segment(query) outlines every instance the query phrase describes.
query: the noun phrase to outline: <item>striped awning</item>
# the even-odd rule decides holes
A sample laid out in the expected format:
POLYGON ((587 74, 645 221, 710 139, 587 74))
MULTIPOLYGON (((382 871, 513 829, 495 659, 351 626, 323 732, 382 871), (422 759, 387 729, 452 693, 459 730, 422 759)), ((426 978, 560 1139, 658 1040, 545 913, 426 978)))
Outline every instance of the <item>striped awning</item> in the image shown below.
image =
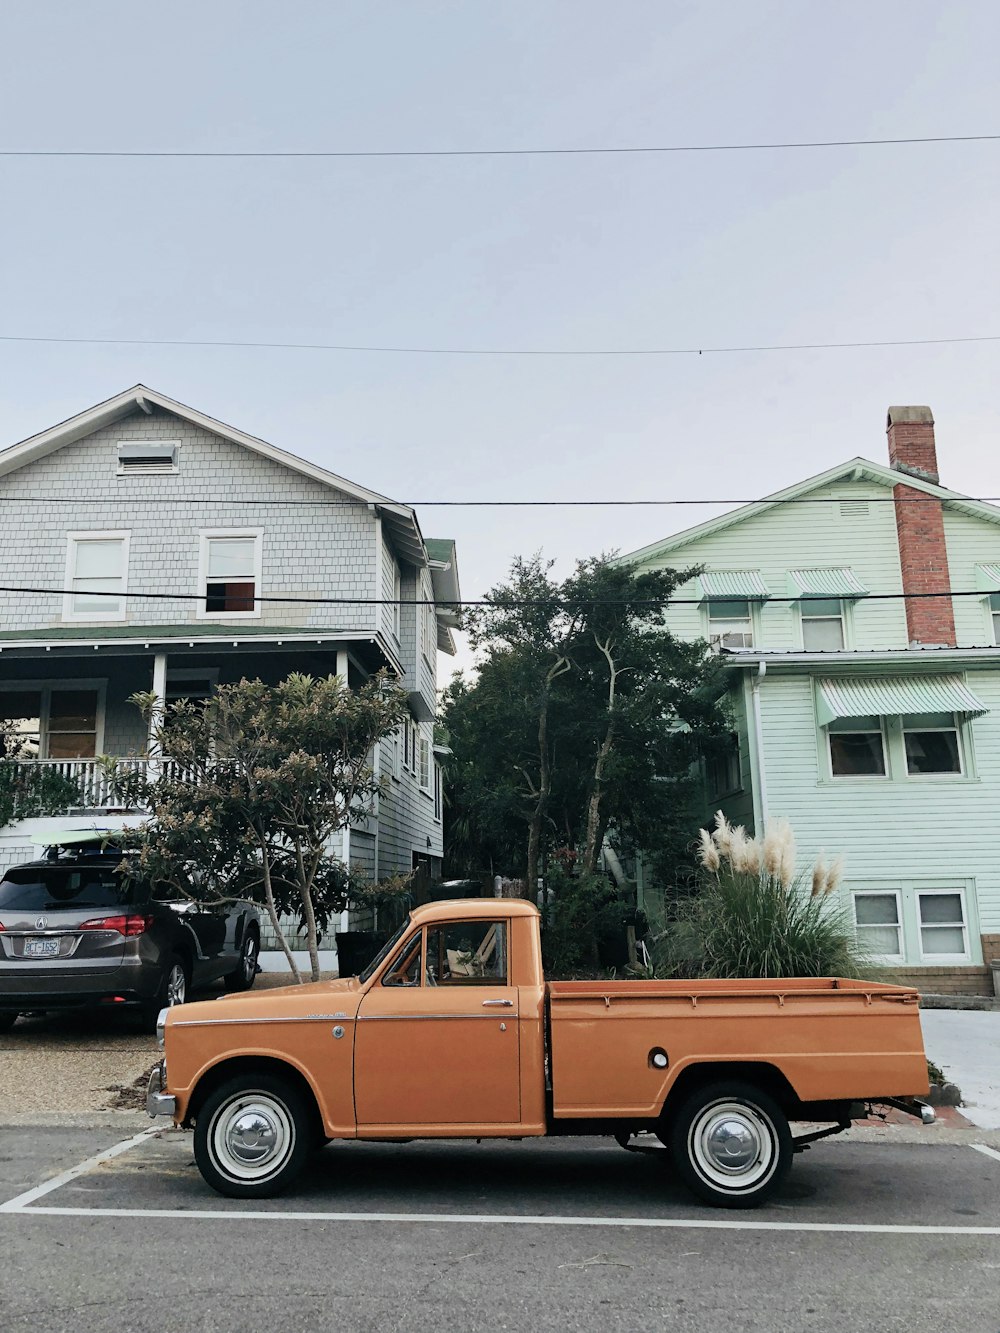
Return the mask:
POLYGON ((734 599, 765 600, 772 596, 757 570, 714 570, 704 572, 700 575, 703 597, 707 599, 734 599))
POLYGON ((868 595, 869 590, 859 581, 849 567, 821 567, 789 570, 789 592, 791 596, 805 598, 812 597, 850 599, 868 595))
POLYGON ((1000 592, 1000 564, 993 563, 989 564, 980 564, 976 566, 976 574, 977 590, 985 592, 1000 592))
POLYGON ((921 676, 886 678, 850 677, 820 679, 818 709, 820 725, 826 726, 836 719, 857 717, 935 713, 959 713, 971 718, 981 716, 990 711, 957 675, 947 676, 921 676))

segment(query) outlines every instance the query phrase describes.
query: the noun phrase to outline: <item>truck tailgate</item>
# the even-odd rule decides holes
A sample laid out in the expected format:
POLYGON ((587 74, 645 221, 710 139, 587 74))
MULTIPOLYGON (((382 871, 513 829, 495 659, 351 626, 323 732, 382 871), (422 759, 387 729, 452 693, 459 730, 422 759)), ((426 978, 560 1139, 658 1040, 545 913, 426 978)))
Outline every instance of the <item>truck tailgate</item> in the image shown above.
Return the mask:
POLYGON ((656 1117, 674 1080, 692 1064, 764 1063, 782 1072, 802 1102, 926 1095, 928 1087, 917 991, 907 987, 830 978, 776 980, 555 982, 548 985, 554 1116, 567 1118, 656 1117), (656 1052, 667 1054, 667 1068, 658 1068, 652 1061, 656 1052))

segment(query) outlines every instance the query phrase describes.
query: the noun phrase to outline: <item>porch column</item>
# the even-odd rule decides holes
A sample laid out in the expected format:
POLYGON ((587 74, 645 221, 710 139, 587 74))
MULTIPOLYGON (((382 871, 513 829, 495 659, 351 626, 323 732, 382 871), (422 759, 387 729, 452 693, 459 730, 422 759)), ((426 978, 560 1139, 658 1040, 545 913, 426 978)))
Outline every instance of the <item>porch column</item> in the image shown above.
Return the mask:
POLYGON ((152 681, 152 692, 156 697, 156 702, 151 712, 147 740, 147 751, 149 756, 148 773, 149 780, 155 780, 159 775, 160 766, 159 762, 160 752, 155 740, 155 732, 162 718, 165 704, 167 665, 167 654, 158 652, 154 657, 152 681))

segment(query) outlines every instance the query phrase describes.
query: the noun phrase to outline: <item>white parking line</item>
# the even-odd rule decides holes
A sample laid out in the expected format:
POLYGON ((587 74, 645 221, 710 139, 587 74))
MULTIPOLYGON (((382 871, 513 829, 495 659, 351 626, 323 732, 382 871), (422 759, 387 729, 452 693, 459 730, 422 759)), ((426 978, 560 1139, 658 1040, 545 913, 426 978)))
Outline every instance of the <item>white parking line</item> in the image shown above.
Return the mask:
POLYGON ((332 1222, 501 1226, 508 1225, 586 1228, 677 1230, 735 1230, 773 1232, 797 1232, 941 1236, 945 1235, 1000 1236, 1000 1226, 936 1226, 913 1224, 790 1222, 743 1219, 657 1218, 486 1214, 326 1212, 200 1209, 24 1207, 7 1204, 0 1211, 32 1216, 107 1218, 142 1218, 198 1220, 332 1222))
POLYGON ((972 1144, 971 1147, 977 1151, 983 1154, 1000 1161, 1000 1151, 986 1145, 978 1144, 972 1144))
POLYGON ((25 1206, 48 1193, 61 1187, 77 1177, 114 1158, 145 1141, 152 1136, 161 1132, 163 1127, 154 1125, 129 1139, 121 1142, 106 1150, 89 1158, 64 1172, 8 1201, 0 1204, 0 1213, 24 1211, 25 1206))

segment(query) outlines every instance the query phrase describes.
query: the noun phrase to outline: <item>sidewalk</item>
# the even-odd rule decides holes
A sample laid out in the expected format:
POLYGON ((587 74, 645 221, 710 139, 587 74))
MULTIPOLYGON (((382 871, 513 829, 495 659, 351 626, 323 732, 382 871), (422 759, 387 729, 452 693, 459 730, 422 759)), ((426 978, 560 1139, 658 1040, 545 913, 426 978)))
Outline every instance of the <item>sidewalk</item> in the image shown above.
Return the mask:
POLYGON ((975 1125, 987 1129, 1000 1129, 1000 1011, 988 1012, 953 1010, 922 1009, 921 1019, 927 1056, 961 1089, 964 1102, 961 1113, 975 1125))

